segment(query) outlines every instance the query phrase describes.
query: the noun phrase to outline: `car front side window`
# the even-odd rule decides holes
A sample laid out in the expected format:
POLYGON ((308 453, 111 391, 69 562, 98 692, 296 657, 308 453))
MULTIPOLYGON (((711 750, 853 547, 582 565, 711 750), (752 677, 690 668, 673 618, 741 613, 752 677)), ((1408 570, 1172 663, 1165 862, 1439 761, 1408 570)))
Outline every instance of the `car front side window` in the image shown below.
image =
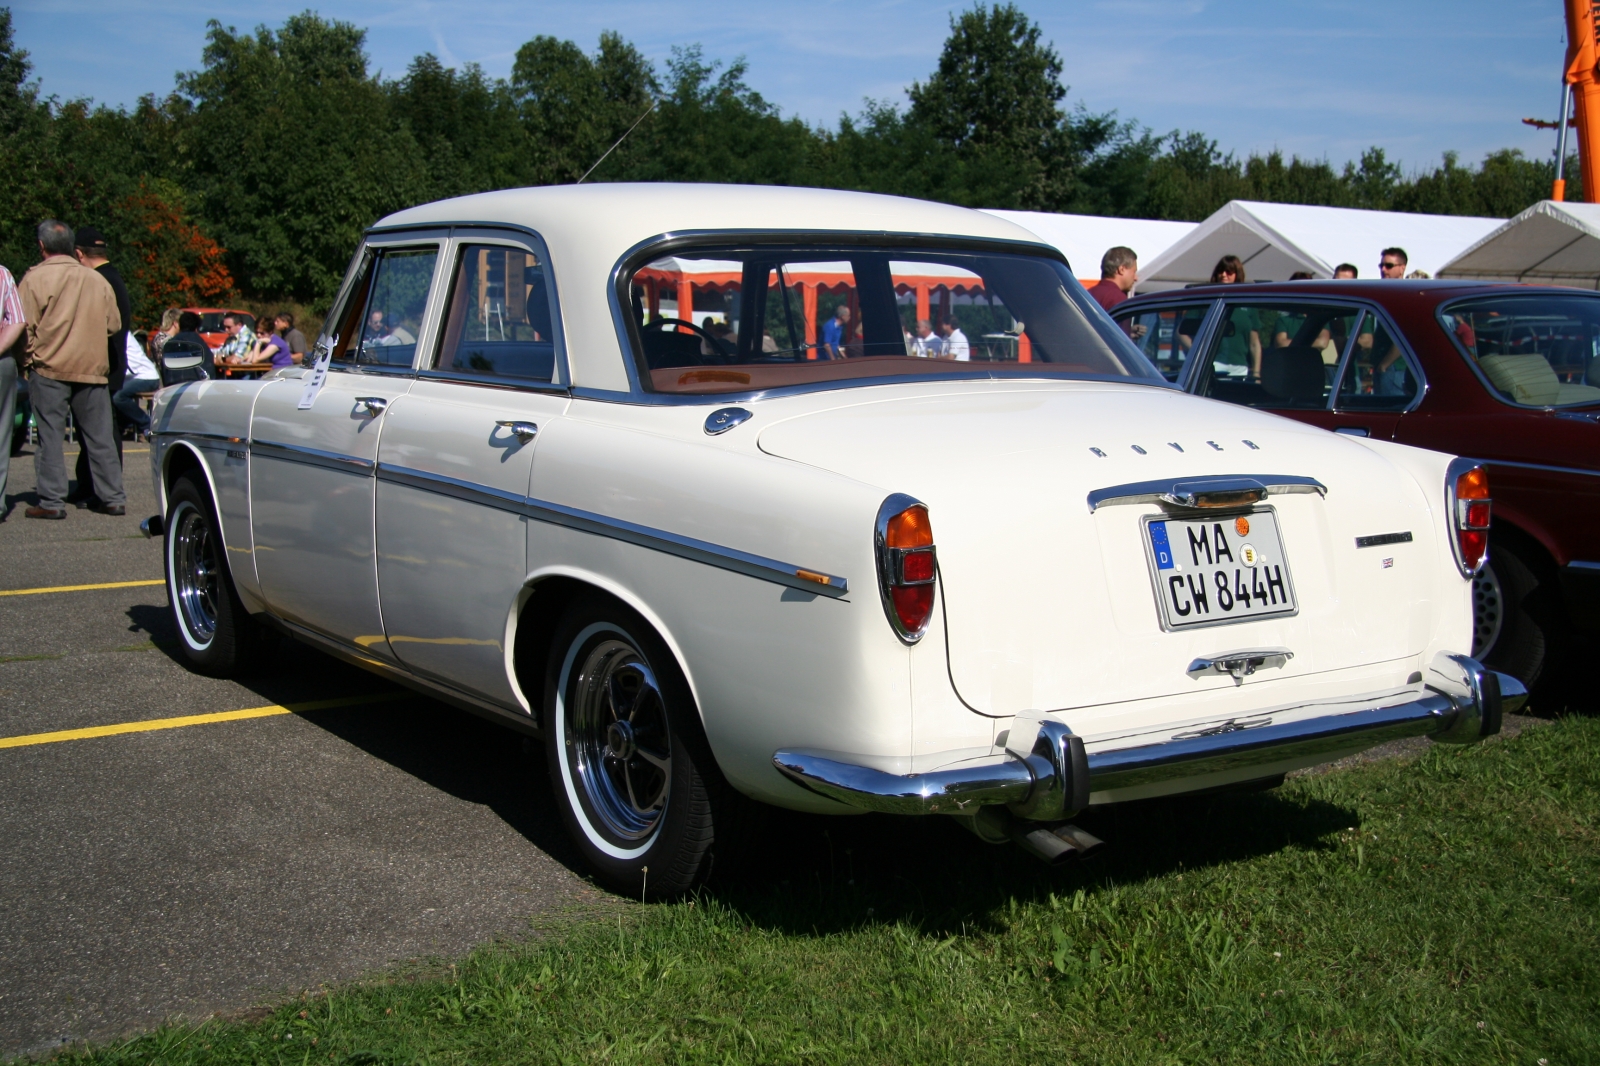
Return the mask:
POLYGON ((1113 317, 1145 355, 1169 381, 1177 381, 1189 358, 1210 304, 1206 303, 1142 310, 1113 317))
POLYGON ((329 331, 335 340, 330 358, 335 365, 411 368, 438 257, 438 245, 431 244, 423 247, 367 249, 345 302, 329 320, 338 323, 329 331))

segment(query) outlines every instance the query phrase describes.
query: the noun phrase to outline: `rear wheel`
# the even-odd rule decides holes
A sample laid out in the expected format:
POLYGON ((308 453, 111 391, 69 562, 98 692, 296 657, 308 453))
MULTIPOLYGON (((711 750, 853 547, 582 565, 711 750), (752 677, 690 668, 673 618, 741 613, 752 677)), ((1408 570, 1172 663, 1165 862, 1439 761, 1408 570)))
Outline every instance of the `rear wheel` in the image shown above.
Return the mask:
POLYGON ((168 595, 185 656, 196 671, 221 677, 242 674, 257 662, 265 634, 245 609, 236 592, 228 569, 219 526, 208 491, 193 474, 184 474, 171 489, 165 524, 165 568, 168 595))
POLYGON ((746 801, 731 790, 714 764, 688 687, 667 647, 644 620, 612 598, 592 593, 578 598, 568 610, 556 633, 546 674, 546 747, 552 786, 570 834, 592 868, 609 887, 626 894, 668 898, 694 887, 710 872, 714 843, 727 841, 746 801))
POLYGON ((1474 581, 1474 656, 1489 667, 1519 678, 1531 691, 1543 674, 1558 632, 1552 599, 1553 589, 1546 586, 1515 551, 1496 543, 1491 558, 1474 581))

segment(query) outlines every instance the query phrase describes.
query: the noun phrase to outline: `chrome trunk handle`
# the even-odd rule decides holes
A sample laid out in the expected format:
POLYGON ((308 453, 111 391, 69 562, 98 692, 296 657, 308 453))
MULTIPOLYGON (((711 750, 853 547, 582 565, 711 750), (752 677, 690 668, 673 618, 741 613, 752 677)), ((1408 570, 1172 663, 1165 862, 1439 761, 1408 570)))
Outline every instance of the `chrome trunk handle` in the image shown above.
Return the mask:
POLYGON ((530 442, 535 438, 538 432, 538 426, 533 422, 518 420, 496 420, 495 425, 509 430, 522 443, 530 442))
POLYGON ((381 397, 355 397, 355 404, 365 407, 368 413, 375 417, 382 414, 388 406, 388 401, 381 397))
POLYGON ((1254 674, 1258 669, 1283 668, 1294 655, 1288 648, 1264 648, 1228 652, 1209 658, 1197 658, 1188 667, 1186 673, 1195 678, 1207 675, 1231 675, 1237 685, 1242 684, 1244 677, 1254 674))

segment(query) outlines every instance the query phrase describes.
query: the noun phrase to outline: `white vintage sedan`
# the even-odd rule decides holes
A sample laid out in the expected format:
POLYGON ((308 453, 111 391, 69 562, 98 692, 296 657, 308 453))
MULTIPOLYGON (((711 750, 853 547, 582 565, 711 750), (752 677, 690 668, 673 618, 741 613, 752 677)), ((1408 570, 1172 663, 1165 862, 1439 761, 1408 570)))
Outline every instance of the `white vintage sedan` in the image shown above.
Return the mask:
POLYGON ((1466 744, 1493 733, 1526 693, 1471 659, 1471 578, 1486 554, 1490 504, 1483 468, 1468 460, 1330 432, 1173 390, 1083 290, 1059 252, 1013 224, 965 209, 875 195, 783 188, 613 185, 502 191, 420 206, 382 219, 355 253, 310 366, 250 381, 187 381, 159 393, 152 457, 171 606, 194 668, 220 674, 249 668, 268 627, 544 740, 555 796, 577 845, 608 884, 669 895, 697 884, 755 802, 821 813, 936 814, 1055 862, 1098 844, 1069 820, 1084 807, 1204 790, 1271 785, 1286 772, 1411 734, 1466 744))

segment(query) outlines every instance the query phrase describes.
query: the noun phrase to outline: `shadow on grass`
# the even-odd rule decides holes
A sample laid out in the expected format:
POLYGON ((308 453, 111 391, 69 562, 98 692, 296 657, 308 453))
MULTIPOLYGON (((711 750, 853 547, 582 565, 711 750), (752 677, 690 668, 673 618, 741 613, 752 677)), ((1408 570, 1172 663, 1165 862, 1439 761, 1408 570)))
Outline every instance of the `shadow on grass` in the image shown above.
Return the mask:
POLYGON ((876 816, 829 818, 774 811, 768 819, 759 858, 715 887, 714 895, 757 925, 790 934, 826 935, 872 922, 905 922, 931 934, 950 935, 990 926, 1009 903, 1100 890, 1185 870, 1251 859, 1290 847, 1321 849, 1330 834, 1359 823, 1352 809, 1317 800, 1302 800, 1272 792, 1141 803, 1086 812, 1074 821, 1108 842, 1096 858, 1052 869, 1010 845, 987 845, 947 819, 876 816))

